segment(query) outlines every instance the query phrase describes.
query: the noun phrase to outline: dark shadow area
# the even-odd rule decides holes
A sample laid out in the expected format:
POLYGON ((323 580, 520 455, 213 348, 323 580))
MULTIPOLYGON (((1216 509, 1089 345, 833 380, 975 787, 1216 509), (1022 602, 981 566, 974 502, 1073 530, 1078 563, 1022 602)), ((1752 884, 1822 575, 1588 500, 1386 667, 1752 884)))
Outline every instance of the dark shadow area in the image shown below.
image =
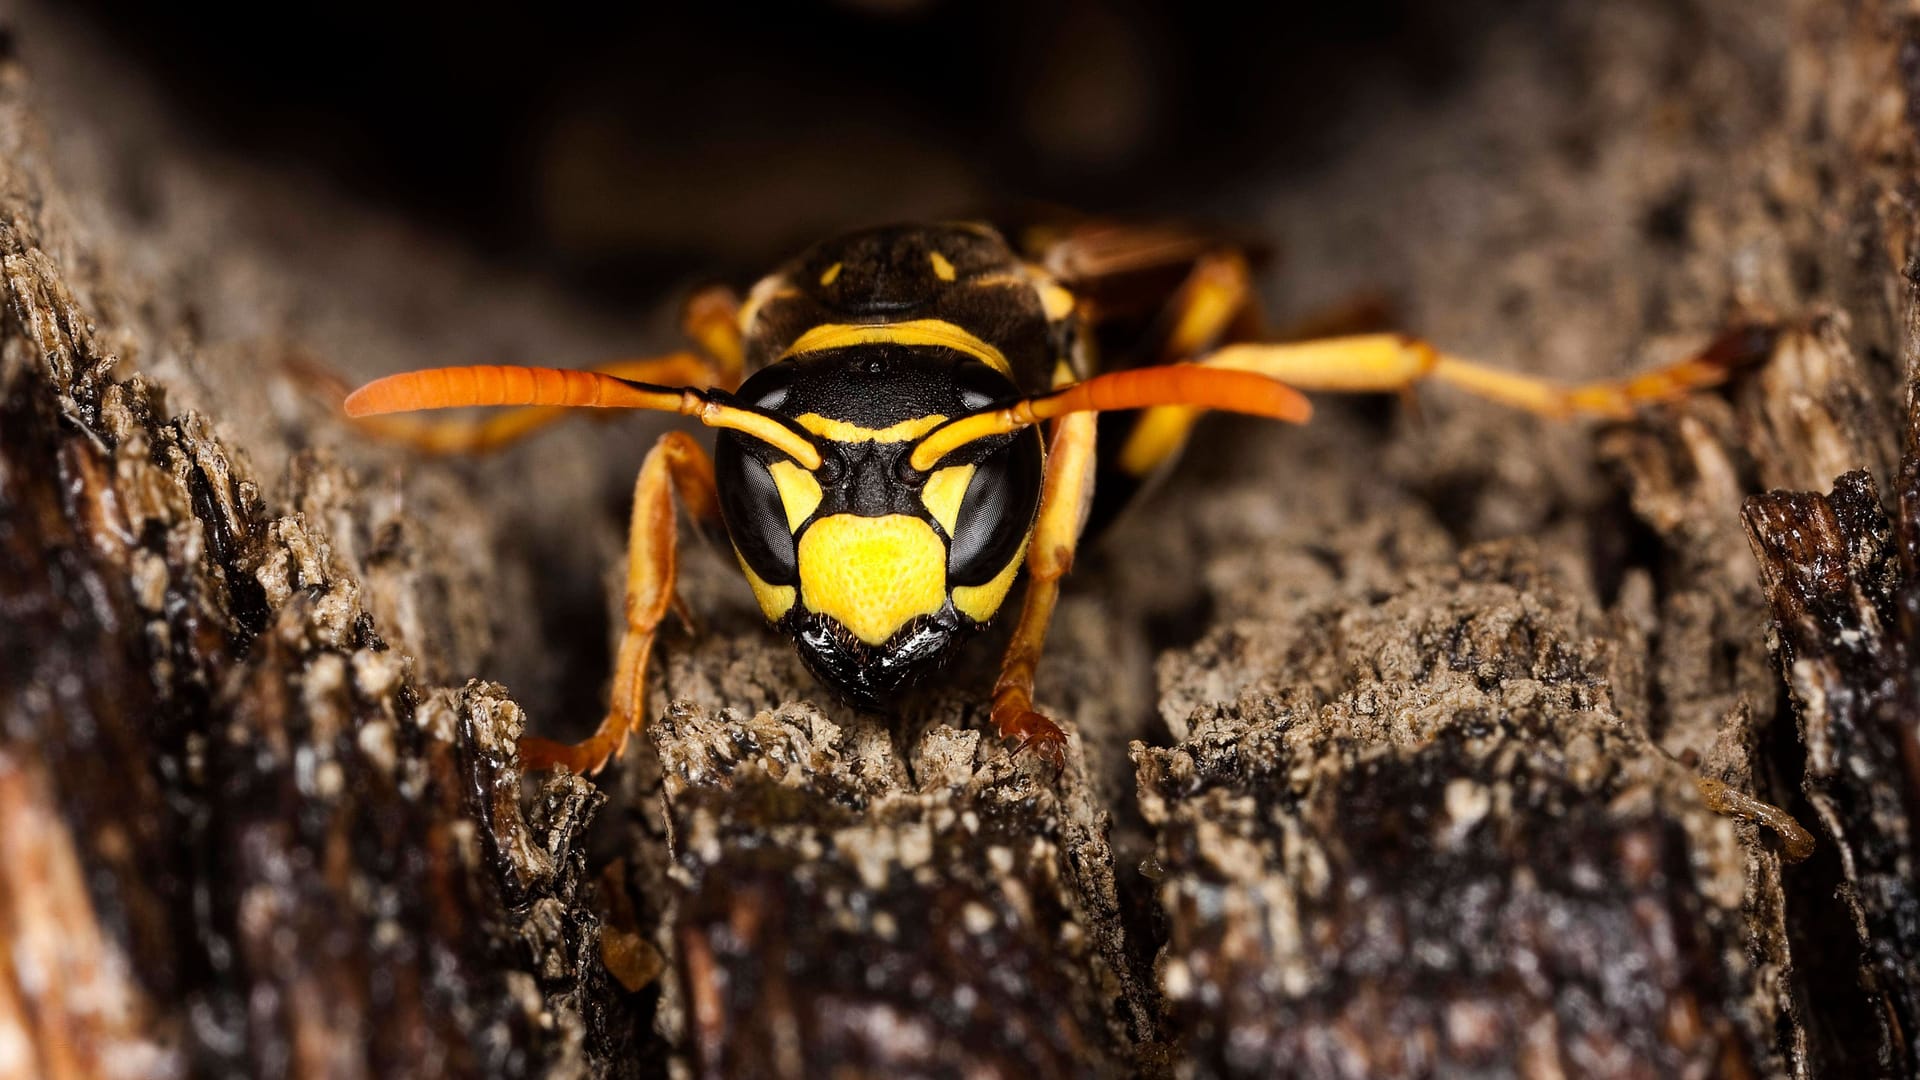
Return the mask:
POLYGON ((321 177, 520 264, 541 263, 612 302, 693 271, 753 273, 790 249, 855 221, 980 211, 1036 201, 1100 213, 1219 215, 1235 187, 1323 161, 1380 96, 1433 99, 1463 80, 1488 21, 1515 16, 1509 4, 1368 0, 1339 5, 1280 3, 1233 14, 1169 3, 1047 4, 848 0, 760 6, 652 5, 613 12, 586 5, 463 8, 354 1, 303 12, 298 26, 244 4, 210 4, 190 16, 155 7, 83 0, 71 8, 151 74, 187 115, 232 151, 321 177))

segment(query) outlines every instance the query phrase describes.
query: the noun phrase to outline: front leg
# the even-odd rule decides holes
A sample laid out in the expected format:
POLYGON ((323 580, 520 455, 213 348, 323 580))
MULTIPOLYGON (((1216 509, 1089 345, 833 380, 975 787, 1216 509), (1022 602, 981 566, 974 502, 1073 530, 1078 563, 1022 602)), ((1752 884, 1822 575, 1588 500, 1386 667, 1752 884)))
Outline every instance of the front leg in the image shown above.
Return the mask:
POLYGON ((1054 721, 1032 709, 1035 672, 1055 608, 1061 579, 1070 569, 1093 490, 1096 461, 1095 451, 1096 413, 1071 413, 1056 421, 1037 517, 1027 555, 1029 580, 1023 606, 993 691, 991 718, 1000 737, 1020 740, 1015 753, 1030 747, 1059 768, 1064 768, 1067 735, 1054 721))
POLYGON ((713 463, 696 441, 683 431, 663 434, 648 454, 637 479, 630 528, 624 628, 616 656, 608 713, 592 737, 572 745, 530 736, 519 742, 523 764, 529 771, 564 765, 580 775, 598 772, 610 758, 622 755, 629 736, 643 725, 646 670, 656 630, 676 601, 677 533, 673 496, 676 491, 687 516, 703 524, 719 521, 713 463))

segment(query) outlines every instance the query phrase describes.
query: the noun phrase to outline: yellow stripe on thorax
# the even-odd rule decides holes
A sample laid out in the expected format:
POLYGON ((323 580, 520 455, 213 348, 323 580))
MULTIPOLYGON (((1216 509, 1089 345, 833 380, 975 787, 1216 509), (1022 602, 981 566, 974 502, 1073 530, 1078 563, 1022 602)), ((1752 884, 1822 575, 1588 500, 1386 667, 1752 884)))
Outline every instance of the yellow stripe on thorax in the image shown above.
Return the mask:
POLYGON ((1071 316, 1076 309, 1078 301, 1072 292, 1060 284, 1039 267, 1030 264, 1023 266, 1020 273, 1003 272, 981 275, 970 280, 970 284, 977 288, 1018 288, 1031 290, 1041 307, 1047 322, 1059 322, 1071 316))
POLYGON ((1000 350, 966 330, 945 320, 918 319, 898 322, 871 324, 824 324, 811 328, 794 341, 779 359, 784 359, 803 354, 866 344, 891 344, 907 346, 941 346, 973 357, 1012 378, 1011 366, 1000 350))

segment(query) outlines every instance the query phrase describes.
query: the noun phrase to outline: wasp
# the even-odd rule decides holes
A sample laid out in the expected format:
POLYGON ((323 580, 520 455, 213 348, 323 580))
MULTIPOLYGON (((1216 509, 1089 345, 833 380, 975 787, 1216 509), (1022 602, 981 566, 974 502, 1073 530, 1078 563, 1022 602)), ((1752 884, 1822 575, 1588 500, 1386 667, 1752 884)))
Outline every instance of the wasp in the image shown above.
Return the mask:
POLYGON ((759 607, 822 683, 859 708, 882 711, 1000 615, 1023 572, 1026 588, 991 697, 990 721, 999 735, 1062 766, 1068 735, 1034 706, 1035 676, 1060 588, 1080 542, 1173 463, 1201 412, 1213 409, 1302 424, 1312 415, 1304 391, 1403 392, 1428 379, 1546 417, 1617 416, 1721 382, 1736 365, 1771 348, 1764 331, 1733 332, 1692 358, 1627 379, 1567 387, 1449 355, 1427 341, 1396 333, 1364 333, 1302 341, 1270 341, 1262 331, 1247 257, 1236 248, 1181 231, 1086 225, 1035 233, 1017 247, 989 226, 962 223, 877 227, 822 242, 755 284, 742 299, 723 287, 696 292, 682 318, 694 349, 587 370, 496 366, 437 368, 379 378, 345 398, 348 415, 374 418, 380 432, 430 450, 488 450, 520 438, 574 407, 651 410, 688 416, 718 430, 711 458, 686 431, 662 434, 645 457, 634 488, 623 627, 607 716, 592 736, 572 746, 530 736, 521 745, 527 765, 595 772, 620 753, 642 721, 645 676, 656 631, 675 604, 677 504, 691 520, 721 530, 759 607), (476 421, 433 422, 386 414, 464 406, 516 406, 476 421))

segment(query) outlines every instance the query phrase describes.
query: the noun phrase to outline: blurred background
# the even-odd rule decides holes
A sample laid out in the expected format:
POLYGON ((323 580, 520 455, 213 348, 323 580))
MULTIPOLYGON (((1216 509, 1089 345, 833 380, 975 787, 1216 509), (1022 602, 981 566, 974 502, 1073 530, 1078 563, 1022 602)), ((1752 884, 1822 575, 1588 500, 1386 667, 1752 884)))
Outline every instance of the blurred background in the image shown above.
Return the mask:
POLYGON ((1289 2, 1235 9, 1194 4, 921 0, 831 0, 769 4, 463 6, 347 0, 299 12, 252 4, 156 5, 69 0, 57 17, 110 46, 210 137, 236 154, 314 175, 500 258, 549 270, 590 295, 616 301, 695 272, 747 277, 836 228, 882 220, 992 213, 1033 203, 1142 217, 1229 218, 1258 191, 1335 153, 1372 106, 1442 97, 1471 68, 1489 22, 1536 17, 1549 0, 1352 0, 1339 4, 1289 2))

